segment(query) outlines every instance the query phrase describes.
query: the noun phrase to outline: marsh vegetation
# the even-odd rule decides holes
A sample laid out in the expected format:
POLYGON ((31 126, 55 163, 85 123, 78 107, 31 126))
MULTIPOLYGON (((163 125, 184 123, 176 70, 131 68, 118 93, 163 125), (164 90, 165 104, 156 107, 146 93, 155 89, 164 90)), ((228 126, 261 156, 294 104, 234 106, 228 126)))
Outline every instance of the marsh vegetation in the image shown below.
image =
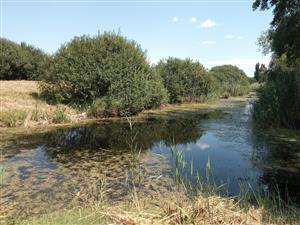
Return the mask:
POLYGON ((300 224, 300 182, 300 138, 299 127, 300 121, 299 18, 300 14, 299 1, 295 0, 284 1, 255 0, 253 4, 254 9, 274 9, 274 17, 270 29, 259 38, 259 42, 264 51, 273 54, 270 66, 257 64, 253 78, 248 78, 242 70, 232 65, 221 65, 208 69, 197 60, 171 57, 161 60, 155 66, 149 63, 146 52, 138 43, 115 32, 106 32, 93 36, 86 35, 75 37, 50 55, 35 47, 24 43, 18 44, 1 37, 0 74, 1 83, 0 142, 1 153, 0 178, 0 223, 9 224, 121 224, 125 225, 148 224, 300 224), (51 124, 60 124, 60 126, 45 126, 51 124))
POLYGON ((297 224, 299 210, 295 207, 299 200, 298 196, 299 146, 299 133, 286 130, 266 130, 252 125, 250 105, 244 101, 223 100, 217 108, 205 108, 193 110, 181 109, 171 110, 161 114, 151 114, 141 118, 134 117, 119 121, 110 121, 65 127, 31 130, 2 133, 2 141, 1 146, 3 154, 2 165, 5 169, 1 186, 2 193, 1 200, 5 205, 1 212, 8 222, 19 224, 25 217, 24 223, 41 224, 57 224, 88 223, 95 224, 99 223, 136 224, 191 224, 203 221, 207 224, 214 224, 219 221, 251 224, 255 222, 260 223, 297 224), (57 209, 66 210, 61 212, 48 213, 57 209))

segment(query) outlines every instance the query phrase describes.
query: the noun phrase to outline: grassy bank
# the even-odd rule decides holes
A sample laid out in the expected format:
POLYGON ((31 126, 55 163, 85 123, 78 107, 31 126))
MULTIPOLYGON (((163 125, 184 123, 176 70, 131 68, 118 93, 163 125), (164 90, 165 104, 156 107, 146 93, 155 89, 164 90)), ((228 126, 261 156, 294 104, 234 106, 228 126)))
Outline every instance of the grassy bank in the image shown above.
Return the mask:
MULTIPOLYGON (((0 127, 28 127, 45 126, 57 124, 79 123, 84 121, 95 120, 95 118, 89 117, 87 112, 78 110, 66 105, 53 105, 47 104, 47 102, 40 98, 40 92, 38 88, 38 81, 0 81, 0 102, 1 106, 0 119, 0 127)), ((145 118, 153 116, 171 116, 175 114, 177 115, 196 112, 204 109, 214 109, 217 105, 211 102, 209 103, 189 103, 183 104, 165 105, 157 109, 148 110, 144 111, 137 116, 139 118, 145 118)), ((246 98, 234 98, 229 101, 244 101, 246 98)), ((111 121, 119 118, 110 118, 111 121)))
POLYGON ((125 200, 121 202, 110 203, 104 200, 100 203, 88 206, 55 212, 23 220, 13 220, 7 221, 8 224, 29 225, 85 225, 89 224, 142 225, 165 225, 190 225, 194 224, 201 225, 211 225, 224 224, 245 225, 276 224, 280 225, 295 224, 299 224, 299 210, 294 208, 285 209, 276 207, 276 203, 269 199, 265 199, 261 202, 257 202, 256 206, 242 204, 242 199, 221 197, 217 195, 208 195, 205 193, 192 197, 187 197, 186 193, 181 191, 162 196, 157 192, 157 198, 145 197, 139 197, 139 194, 133 189, 130 199, 125 200))
POLYGON ((49 105, 44 101, 40 99, 39 94, 38 83, 35 81, 0 81, 1 86, 0 91, 0 102, 1 106, 0 119, 0 127, 17 127, 22 126, 27 127, 31 126, 44 125, 77 121, 81 118, 79 112, 65 105, 49 105))
POLYGON ((176 198, 168 196, 170 198, 165 198, 158 201, 151 199, 132 199, 132 201, 109 205, 104 203, 94 207, 90 207, 49 214, 43 216, 18 223, 16 224, 30 224, 34 225, 59 224, 64 225, 68 224, 73 225, 78 224, 111 224, 134 225, 141 224, 145 225, 152 224, 160 225, 165 224, 244 224, 262 224, 261 214, 261 210, 252 208, 247 210, 243 210, 231 199, 225 199, 218 197, 208 197, 198 196, 196 199, 192 200, 182 197, 176 198))

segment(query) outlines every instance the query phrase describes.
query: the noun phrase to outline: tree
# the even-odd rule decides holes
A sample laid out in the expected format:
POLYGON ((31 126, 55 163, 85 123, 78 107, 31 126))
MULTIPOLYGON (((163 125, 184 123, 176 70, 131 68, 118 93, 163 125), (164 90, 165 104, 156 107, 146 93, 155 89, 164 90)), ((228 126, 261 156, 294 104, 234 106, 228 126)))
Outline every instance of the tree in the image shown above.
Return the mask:
POLYGON ((266 83, 261 89, 258 94, 259 99, 254 106, 254 117, 265 124, 283 126, 293 128, 300 128, 300 0, 256 0, 253 4, 253 9, 258 9, 265 10, 272 7, 274 8, 273 12, 274 16, 270 29, 259 38, 259 44, 264 48, 262 49, 273 53, 271 62, 268 71, 268 78, 266 83))
POLYGON ((258 62, 255 66, 254 78, 255 78, 257 82, 262 83, 260 82, 265 82, 267 79, 267 69, 265 65, 263 64, 260 65, 258 62))
POLYGON ((49 56, 44 53, 43 51, 25 43, 18 44, 7 39, 1 38, 0 41, 0 50, 1 48, 0 57, 0 79, 5 80, 15 80, 19 79, 28 80, 36 80, 45 73, 47 62, 49 60, 49 56))
POLYGON ((49 72, 44 78, 41 87, 43 91, 43 95, 49 100, 53 102, 58 102, 80 106, 87 106, 95 103, 98 106, 107 114, 128 115, 137 113, 147 107, 147 108, 159 105, 167 100, 167 96, 166 91, 162 85, 161 80, 152 70, 147 60, 146 54, 136 42, 127 39, 119 34, 113 33, 105 33, 94 37, 86 36, 76 37, 68 43, 62 46, 54 56, 49 72))
POLYGON ((186 102, 199 101, 203 101, 211 96, 212 90, 213 81, 206 71, 202 64, 196 61, 189 59, 184 60, 171 57, 165 60, 161 60, 155 68, 157 72, 162 78, 165 86, 168 91, 171 103, 186 102))
POLYGON ((212 68, 211 67, 210 73, 217 81, 219 85, 219 91, 220 95, 240 96, 241 95, 247 94, 249 91, 250 86, 247 75, 246 75, 244 71, 235 66, 231 65, 223 65, 221 66, 216 66, 212 68))
POLYGON ((259 81, 260 77, 259 68, 260 70, 260 65, 258 62, 255 66, 254 78, 255 78, 257 82, 259 81))
POLYGON ((286 54, 288 61, 292 63, 299 60, 300 56, 300 0, 256 0, 253 4, 253 8, 254 10, 258 9, 262 10, 266 10, 272 7, 274 8, 273 11, 274 16, 269 30, 267 35, 270 46, 272 51, 279 56, 286 54))

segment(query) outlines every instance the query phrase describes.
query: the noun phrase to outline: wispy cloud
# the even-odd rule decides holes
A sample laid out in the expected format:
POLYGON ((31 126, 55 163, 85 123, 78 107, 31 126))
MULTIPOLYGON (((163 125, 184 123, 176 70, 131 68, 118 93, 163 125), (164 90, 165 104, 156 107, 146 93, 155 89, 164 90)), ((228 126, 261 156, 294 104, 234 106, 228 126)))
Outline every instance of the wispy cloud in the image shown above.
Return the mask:
POLYGON ((225 39, 229 39, 240 40, 244 38, 241 36, 237 36, 230 34, 226 35, 224 37, 225 39))
POLYGON ((211 28, 216 26, 216 22, 213 21, 209 19, 207 19, 201 23, 200 26, 202 28, 211 28))
POLYGON ((197 22, 197 18, 195 17, 191 17, 190 20, 191 23, 196 23, 197 22))
POLYGON ((229 35, 225 35, 224 38, 227 39, 234 39, 236 37, 234 35, 228 34, 229 35))
POLYGON ((202 41, 201 44, 204 45, 212 45, 216 44, 216 41, 202 41))
POLYGON ((178 17, 176 16, 175 15, 172 19, 172 22, 176 22, 175 23, 179 21, 178 17))

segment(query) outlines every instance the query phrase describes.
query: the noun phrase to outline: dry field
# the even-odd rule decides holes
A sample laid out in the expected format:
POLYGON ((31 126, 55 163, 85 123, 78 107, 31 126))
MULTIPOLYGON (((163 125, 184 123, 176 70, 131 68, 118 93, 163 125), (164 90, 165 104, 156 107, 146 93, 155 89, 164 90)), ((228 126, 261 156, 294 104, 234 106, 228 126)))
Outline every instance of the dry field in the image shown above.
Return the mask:
POLYGON ((0 81, 0 103, 1 107, 0 116, 0 127, 7 127, 26 126, 24 127, 39 125, 47 125, 53 123, 62 123, 75 121, 79 114, 76 110, 64 105, 51 105, 47 104, 44 100, 40 99, 39 95, 38 82, 36 81, 0 81))

